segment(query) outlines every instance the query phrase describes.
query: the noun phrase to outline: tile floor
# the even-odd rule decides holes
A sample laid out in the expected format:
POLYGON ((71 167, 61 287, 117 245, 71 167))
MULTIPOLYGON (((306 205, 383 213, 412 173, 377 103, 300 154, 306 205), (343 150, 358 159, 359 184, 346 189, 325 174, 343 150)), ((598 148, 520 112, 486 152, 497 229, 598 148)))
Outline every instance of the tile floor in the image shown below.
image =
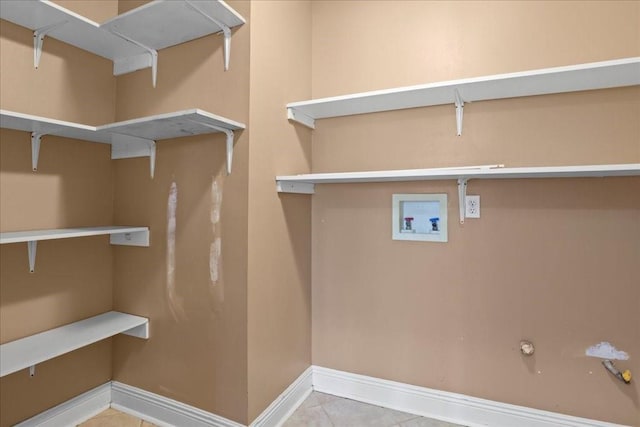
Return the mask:
POLYGON ((284 427, 392 427, 463 427, 458 425, 431 419, 372 405, 317 392, 313 392, 282 426, 284 427))
MULTIPOLYGON (((317 392, 313 392, 282 426, 285 427, 421 427, 463 427, 458 425, 397 411, 317 392)), ((153 427, 155 425, 112 409, 108 409, 80 425, 79 427, 153 427)))
POLYGON ((155 425, 137 418, 133 416, 123 413, 111 408, 109 408, 83 423, 78 426, 81 427, 155 427, 155 425))

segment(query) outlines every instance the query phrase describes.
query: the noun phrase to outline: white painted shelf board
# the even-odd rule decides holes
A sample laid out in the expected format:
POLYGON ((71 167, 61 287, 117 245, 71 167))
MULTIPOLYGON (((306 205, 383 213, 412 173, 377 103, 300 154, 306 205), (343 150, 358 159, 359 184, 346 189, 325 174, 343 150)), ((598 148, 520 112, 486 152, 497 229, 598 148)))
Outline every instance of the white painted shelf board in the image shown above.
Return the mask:
POLYGON ((149 231, 148 227, 116 226, 102 226, 98 227, 88 227, 76 228, 36 230, 24 231, 6 232, 0 233, 0 244, 18 243, 23 242, 62 239, 94 236, 147 232, 149 231))
POLYGON ((111 143, 111 135, 104 133, 97 133, 95 127, 81 124, 53 119, 4 110, 0 110, 0 127, 16 130, 29 132, 33 132, 44 135, 54 135, 83 140, 102 143, 111 143))
POLYGON ((202 134, 220 132, 212 127, 233 130, 246 129, 244 124, 198 109, 187 110, 134 119, 126 121, 113 123, 97 127, 52 119, 4 110, 0 110, 0 127, 30 132, 55 135, 95 142, 112 143, 112 134, 117 133, 152 140, 160 140, 202 134))
POLYGON ((244 18, 222 1, 209 0, 173 1, 156 0, 104 22, 101 26, 107 29, 118 33, 147 47, 158 50, 222 31, 221 27, 214 22, 210 18, 231 28, 245 23, 244 18), (206 16, 200 13, 197 9, 203 12, 206 16))
POLYGON ((413 181, 428 180, 488 179, 523 178, 566 178, 620 176, 640 176, 640 163, 634 164, 617 164, 568 166, 497 168, 446 168, 395 170, 359 172, 325 173, 306 174, 276 177, 277 183, 320 184, 413 181))
POLYGON ((98 127, 98 132, 111 132, 151 140, 158 140, 220 132, 212 127, 231 130, 245 129, 245 125, 241 123, 197 109, 192 109, 119 122, 98 127))
POLYGON ((480 77, 456 80, 345 95, 291 103, 287 104, 291 119, 296 120, 296 115, 300 116, 300 122, 308 126, 317 119, 447 104, 456 104, 456 90, 462 101, 468 102, 580 91, 640 85, 640 56, 615 60, 480 77))
POLYGON ((0 377, 4 376, 89 345, 124 332, 133 332, 135 336, 148 339, 148 318, 112 311, 103 314, 14 341, 0 345, 0 377), (142 328, 137 331, 130 331, 137 328, 142 328))
POLYGON ((35 31, 52 26, 56 26, 45 33, 46 35, 97 55, 115 61, 116 59, 146 54, 146 50, 118 36, 100 28, 99 24, 54 3, 46 0, 1 0, 0 5, 0 17, 11 22, 35 31))

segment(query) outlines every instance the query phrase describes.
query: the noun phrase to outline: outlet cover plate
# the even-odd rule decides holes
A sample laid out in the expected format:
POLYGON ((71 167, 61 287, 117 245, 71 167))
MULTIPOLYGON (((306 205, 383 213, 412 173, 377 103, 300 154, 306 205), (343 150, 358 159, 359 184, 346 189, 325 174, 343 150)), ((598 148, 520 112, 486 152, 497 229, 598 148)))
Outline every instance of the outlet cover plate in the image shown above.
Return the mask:
POLYGON ((465 218, 480 218, 480 195, 467 195, 465 201, 465 218))

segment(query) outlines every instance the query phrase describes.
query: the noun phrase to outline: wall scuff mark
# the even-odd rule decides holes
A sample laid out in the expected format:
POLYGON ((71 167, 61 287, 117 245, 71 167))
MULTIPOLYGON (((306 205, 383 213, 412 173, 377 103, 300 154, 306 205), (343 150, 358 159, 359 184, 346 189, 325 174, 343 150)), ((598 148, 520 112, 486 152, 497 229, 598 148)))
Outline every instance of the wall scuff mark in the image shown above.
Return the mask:
POLYGON ((602 342, 588 348, 585 352, 586 356, 599 358, 611 360, 628 360, 629 356, 626 352, 616 349, 613 345, 608 342, 602 342))
POLYGON ((213 177, 211 185, 211 205, 210 218, 213 236, 213 241, 210 246, 209 262, 210 284, 210 289, 216 311, 220 308, 220 304, 224 301, 224 288, 221 280, 222 250, 221 228, 219 225, 221 217, 221 213, 223 196, 222 184, 223 176, 213 177))
POLYGON ((167 256, 166 260, 167 276, 166 286, 167 288, 167 298, 170 310, 173 316, 174 320, 178 321, 180 317, 184 317, 184 311, 181 303, 176 295, 175 280, 176 246, 176 221, 177 199, 178 192, 176 183, 172 182, 169 192, 167 207, 167 256))
POLYGON ((221 241, 219 237, 216 237, 213 243, 211 243, 210 250, 210 278, 212 286, 215 286, 219 280, 219 275, 218 266, 221 249, 221 241))

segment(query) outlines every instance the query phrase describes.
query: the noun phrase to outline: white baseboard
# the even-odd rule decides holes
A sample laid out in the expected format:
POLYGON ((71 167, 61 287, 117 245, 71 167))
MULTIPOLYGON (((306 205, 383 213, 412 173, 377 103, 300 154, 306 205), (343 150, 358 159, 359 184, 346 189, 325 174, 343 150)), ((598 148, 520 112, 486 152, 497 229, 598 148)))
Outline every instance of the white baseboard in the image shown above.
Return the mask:
MULTIPOLYGON (((313 390, 406 412, 472 427, 625 427, 617 424, 576 417, 493 401, 345 372, 316 366, 312 366, 306 370, 251 423, 249 427, 280 427, 313 390)), ((243 425, 178 401, 118 382, 109 382, 16 425, 16 427, 49 427, 74 426, 110 407, 149 421, 161 427, 185 426, 194 427, 243 427, 243 425)))
POLYGON ((576 417, 493 401, 391 381, 315 366, 313 366, 313 388, 317 391, 389 408, 471 427, 589 427, 623 427, 616 424, 576 417))
MULTIPOLYGON (((138 388, 114 381, 112 385, 112 408, 146 420, 161 427, 185 426, 194 427, 244 427, 243 425, 219 416, 194 407, 138 388)), ((296 408, 308 397, 312 390, 312 370, 310 366, 267 408, 249 426, 254 427, 280 427, 296 408)))
POLYGON ((313 367, 309 367, 249 425, 252 427, 280 427, 312 392, 313 367))
POLYGON ((49 427, 74 426, 83 422, 91 418, 101 412, 109 408, 111 400, 111 383, 106 383, 71 399, 61 404, 43 412, 14 426, 15 427, 49 427))
POLYGON ((244 427, 243 425, 222 417, 163 396, 121 383, 112 381, 112 408, 148 421, 161 427, 185 426, 194 427, 244 427))

